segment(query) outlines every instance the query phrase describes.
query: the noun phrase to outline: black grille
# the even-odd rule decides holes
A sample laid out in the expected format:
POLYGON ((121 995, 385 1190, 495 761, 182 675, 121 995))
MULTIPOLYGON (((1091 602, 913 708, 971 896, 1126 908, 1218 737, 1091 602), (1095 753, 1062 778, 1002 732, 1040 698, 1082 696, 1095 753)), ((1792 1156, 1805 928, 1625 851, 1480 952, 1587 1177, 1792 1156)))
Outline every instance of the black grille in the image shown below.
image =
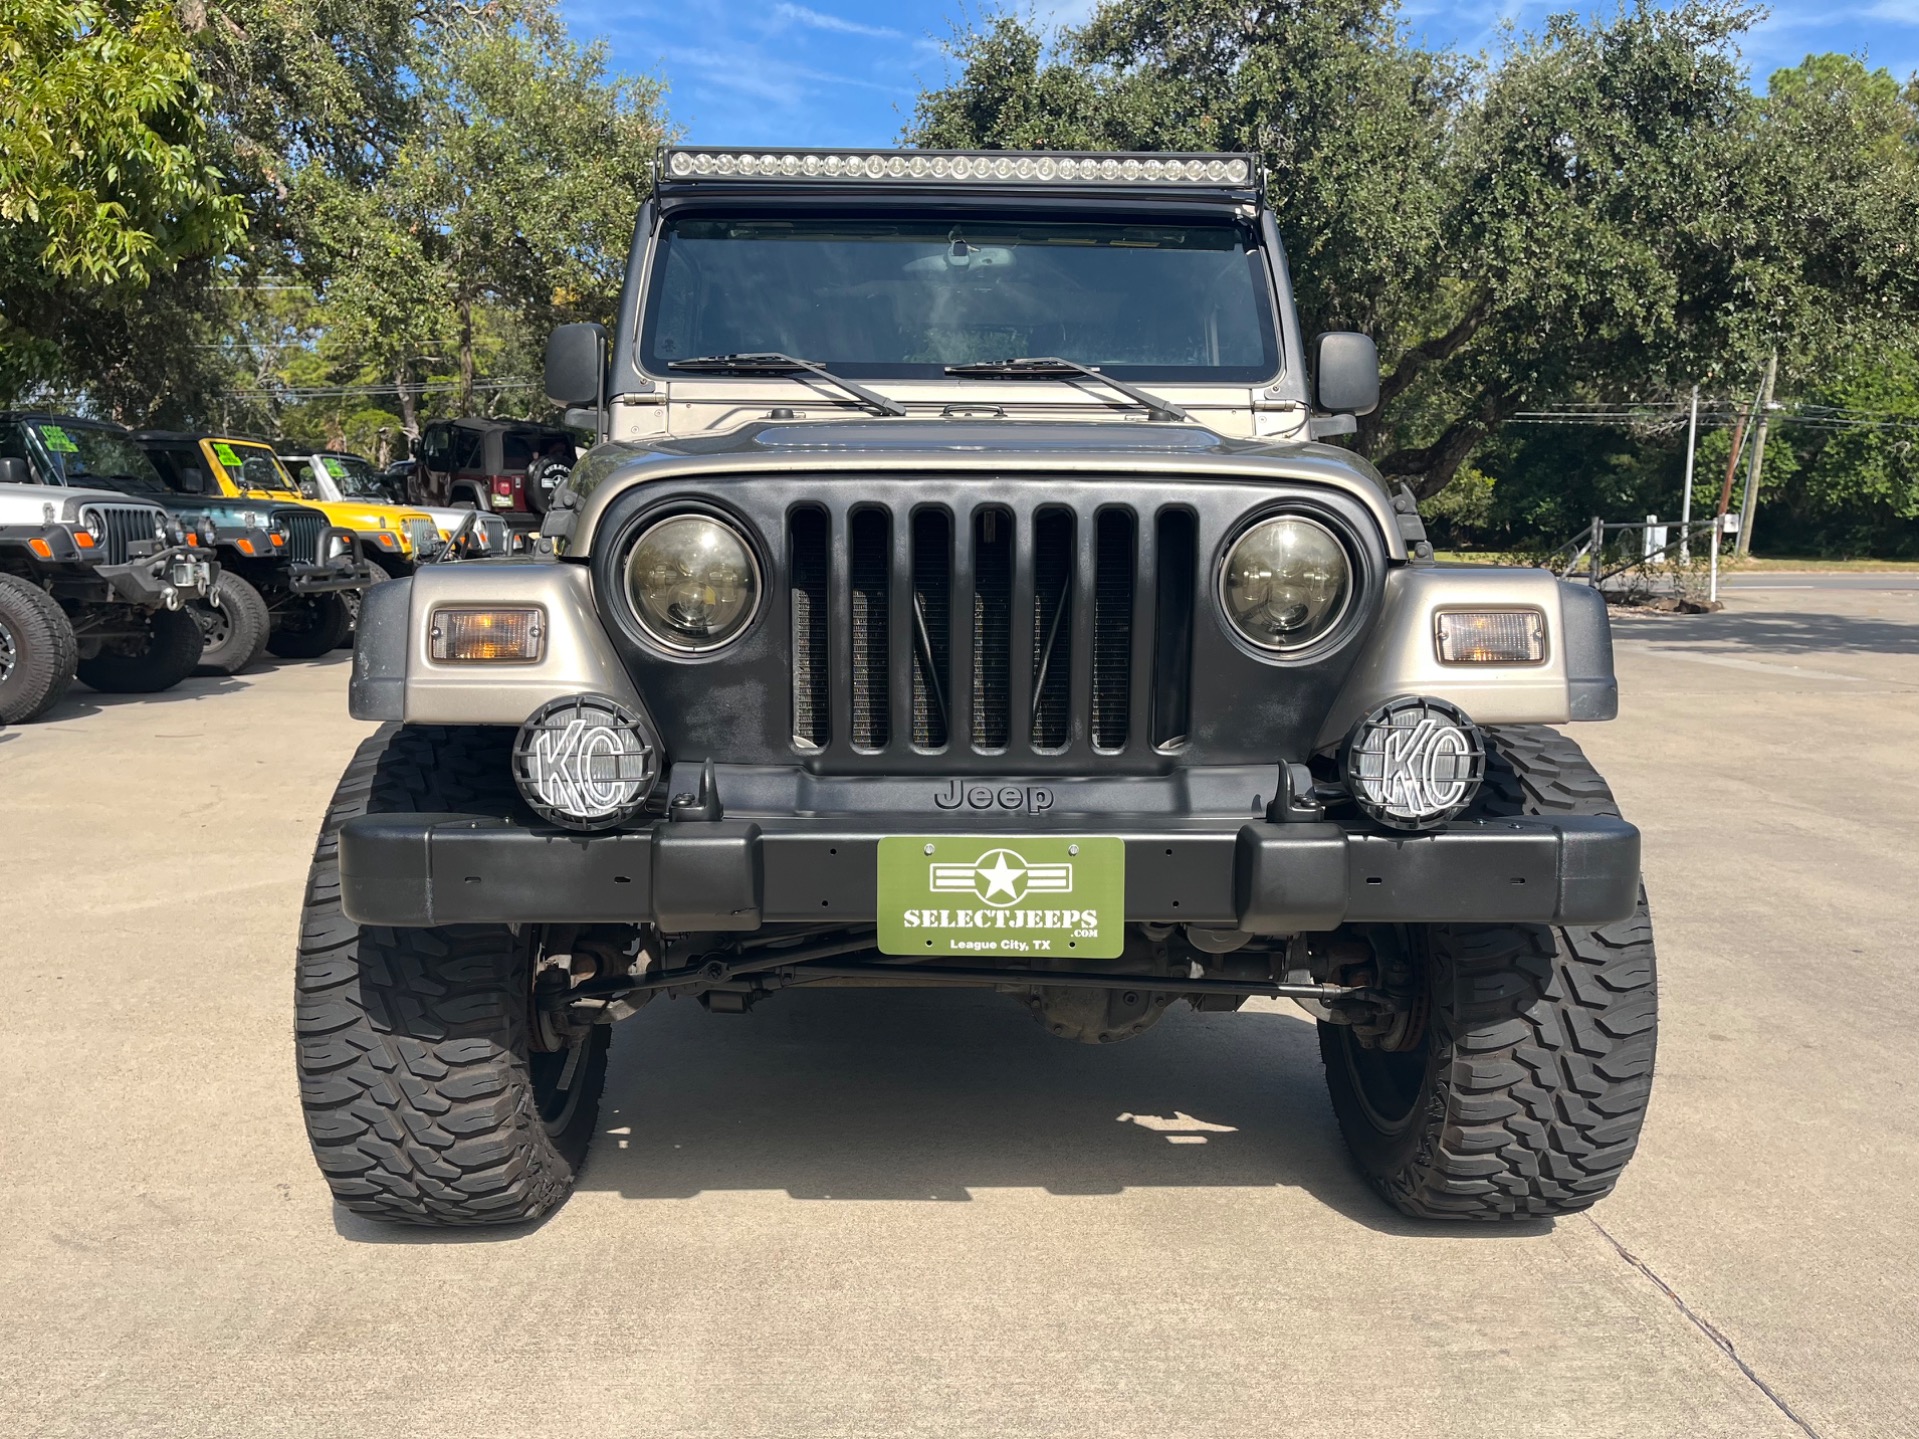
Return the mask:
POLYGON ((1004 750, 1010 737, 1011 617, 1014 519, 1004 511, 988 509, 975 516, 972 691, 973 721, 971 729, 974 747, 986 751, 1004 750))
POLYGON ((289 536, 288 547, 289 558, 299 562, 314 563, 319 562, 321 534, 328 522, 323 514, 306 509, 283 509, 274 512, 273 519, 287 530, 289 536))
POLYGON ((897 511, 869 502, 838 516, 810 506, 791 512, 787 523, 793 735, 799 749, 870 755, 946 749, 956 740, 978 754, 1067 755, 1086 749, 1113 754, 1177 745, 1187 737, 1198 532, 1192 514, 1176 507, 1147 513, 1090 497, 1076 504, 1043 503, 1028 511, 919 504, 897 511))
POLYGON ((851 519, 851 616, 852 742, 856 750, 883 750, 890 739, 889 680, 890 517, 883 511, 869 508, 856 512, 851 519))
POLYGON ((828 576, 830 547, 827 516, 818 508, 796 511, 789 520, 790 562, 790 590, 793 656, 793 736, 799 744, 814 748, 825 747, 829 738, 828 576))
POLYGON ((1070 668, 1072 653, 1071 613, 1074 575, 1073 518, 1070 512, 1048 507, 1037 514, 1034 553, 1031 744, 1037 751, 1054 751, 1065 747, 1070 737, 1070 668))
POLYGON ((1135 590, 1134 520, 1131 512, 1109 508, 1100 512, 1097 521, 1096 579, 1094 601, 1092 692, 1092 732, 1094 747, 1105 750, 1124 749, 1127 739, 1133 629, 1132 618, 1135 590))
POLYGON ((98 545, 104 553, 104 563, 123 564, 130 558, 130 547, 137 543, 149 543, 157 538, 156 522, 162 519, 160 511, 151 507, 108 504, 87 505, 86 513, 98 516, 103 533, 98 545))

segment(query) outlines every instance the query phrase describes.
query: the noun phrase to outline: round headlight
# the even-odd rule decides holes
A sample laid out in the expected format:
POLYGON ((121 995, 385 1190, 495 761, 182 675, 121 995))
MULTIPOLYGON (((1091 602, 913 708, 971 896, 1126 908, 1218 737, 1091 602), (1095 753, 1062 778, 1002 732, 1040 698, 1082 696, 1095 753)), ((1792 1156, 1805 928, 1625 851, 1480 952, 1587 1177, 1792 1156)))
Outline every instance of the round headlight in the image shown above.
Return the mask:
POLYGON ((103 517, 99 511, 88 508, 81 511, 80 524, 96 543, 105 540, 105 526, 103 517))
POLYGON ((1387 702, 1360 719, 1351 731, 1342 758, 1343 779, 1354 802, 1367 816, 1394 829, 1412 830, 1428 829, 1456 816, 1471 803, 1485 777, 1484 744, 1476 726, 1458 707, 1437 698, 1406 696, 1387 702))
POLYGON ((680 515, 655 523, 640 536, 626 560, 627 587, 637 617, 649 636, 669 648, 690 652, 712 650, 734 639, 752 619, 758 604, 761 585, 758 565, 750 546, 736 530, 720 520, 702 515, 680 515))
POLYGON ((1327 633, 1345 612, 1352 590, 1352 567, 1344 548, 1327 527, 1303 516, 1285 515, 1265 520, 1248 529, 1234 544, 1225 559, 1220 578, 1220 598, 1227 617, 1244 638, 1263 649, 1282 652, 1302 648, 1327 633))

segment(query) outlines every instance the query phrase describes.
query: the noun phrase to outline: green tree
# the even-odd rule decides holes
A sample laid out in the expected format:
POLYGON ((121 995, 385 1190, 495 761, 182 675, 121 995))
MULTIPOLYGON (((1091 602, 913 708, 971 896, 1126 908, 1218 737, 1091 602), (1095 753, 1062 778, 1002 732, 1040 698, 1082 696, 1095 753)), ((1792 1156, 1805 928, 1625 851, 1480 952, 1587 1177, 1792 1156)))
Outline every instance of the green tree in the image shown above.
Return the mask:
POLYGON ((140 292, 191 261, 226 252, 245 232, 244 206, 224 183, 203 111, 205 87, 171 6, 101 0, 0 0, 0 394, 43 383, 79 385, 91 378, 77 312, 101 308, 103 320, 137 311, 140 292))
MULTIPOLYGON (((548 4, 534 3, 512 11, 491 9, 437 28, 417 61, 418 113, 412 128, 369 182, 319 174, 299 190, 312 209, 309 244, 345 366, 378 371, 403 388, 420 379, 423 357, 452 355, 461 410, 474 404, 476 386, 488 370, 527 376, 548 327, 570 319, 612 317, 636 214, 649 189, 651 160, 668 132, 658 81, 608 75, 603 47, 572 43, 548 4)), ((418 414, 403 394, 404 427, 417 434, 418 414)))
POLYGON ((1667 10, 1642 1, 1602 21, 1560 15, 1482 64, 1423 51, 1399 22, 1393 0, 1104 0, 1086 24, 1051 37, 1007 16, 958 40, 959 78, 922 96, 908 137, 937 146, 1251 150, 1262 155, 1307 329, 1362 328, 1379 342, 1386 373, 1381 411, 1362 423, 1357 445, 1385 472, 1432 496, 1509 417, 1534 404, 1590 397, 1633 400, 1748 373, 1769 348, 1828 345, 1869 313, 1911 316, 1919 302, 1913 266, 1913 188, 1883 156, 1884 85, 1856 86, 1822 71, 1762 102, 1749 91, 1734 45, 1753 12, 1722 0, 1695 0, 1667 10))

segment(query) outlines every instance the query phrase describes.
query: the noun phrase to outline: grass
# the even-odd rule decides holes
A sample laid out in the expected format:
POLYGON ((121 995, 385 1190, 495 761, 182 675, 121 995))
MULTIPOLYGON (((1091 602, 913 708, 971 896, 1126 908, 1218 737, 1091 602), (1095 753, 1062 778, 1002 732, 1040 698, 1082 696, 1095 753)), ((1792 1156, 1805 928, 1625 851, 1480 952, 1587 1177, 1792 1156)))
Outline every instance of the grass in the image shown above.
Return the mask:
MULTIPOLYGON (((1809 572, 1834 573, 1857 572, 1919 572, 1919 559, 1893 560, 1869 559, 1838 559, 1815 557, 1752 557, 1733 559, 1722 553, 1721 573, 1750 572, 1809 572)), ((1530 561, 1526 556, 1509 552, 1483 552, 1438 550, 1434 558, 1445 563, 1496 565, 1527 565, 1530 561)))

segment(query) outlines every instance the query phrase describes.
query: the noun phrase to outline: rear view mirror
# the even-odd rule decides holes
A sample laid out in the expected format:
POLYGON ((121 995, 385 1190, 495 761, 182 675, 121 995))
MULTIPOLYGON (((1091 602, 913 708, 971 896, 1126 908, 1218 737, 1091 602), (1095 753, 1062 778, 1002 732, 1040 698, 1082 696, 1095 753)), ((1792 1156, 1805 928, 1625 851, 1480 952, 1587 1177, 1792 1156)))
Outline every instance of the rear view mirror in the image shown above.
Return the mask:
POLYGON ((1380 395, 1380 380, 1377 350, 1371 337, 1353 332, 1330 332, 1319 335, 1315 343, 1316 396, 1319 409, 1331 413, 1365 415, 1377 408, 1380 395))
POLYGON ((574 323, 557 327, 549 339, 545 354, 544 387, 549 400, 561 406, 599 406, 604 384, 607 340, 604 328, 596 323, 574 323))
POLYGON ((16 456, 0 457, 0 484, 28 484, 30 480, 25 461, 16 456))

